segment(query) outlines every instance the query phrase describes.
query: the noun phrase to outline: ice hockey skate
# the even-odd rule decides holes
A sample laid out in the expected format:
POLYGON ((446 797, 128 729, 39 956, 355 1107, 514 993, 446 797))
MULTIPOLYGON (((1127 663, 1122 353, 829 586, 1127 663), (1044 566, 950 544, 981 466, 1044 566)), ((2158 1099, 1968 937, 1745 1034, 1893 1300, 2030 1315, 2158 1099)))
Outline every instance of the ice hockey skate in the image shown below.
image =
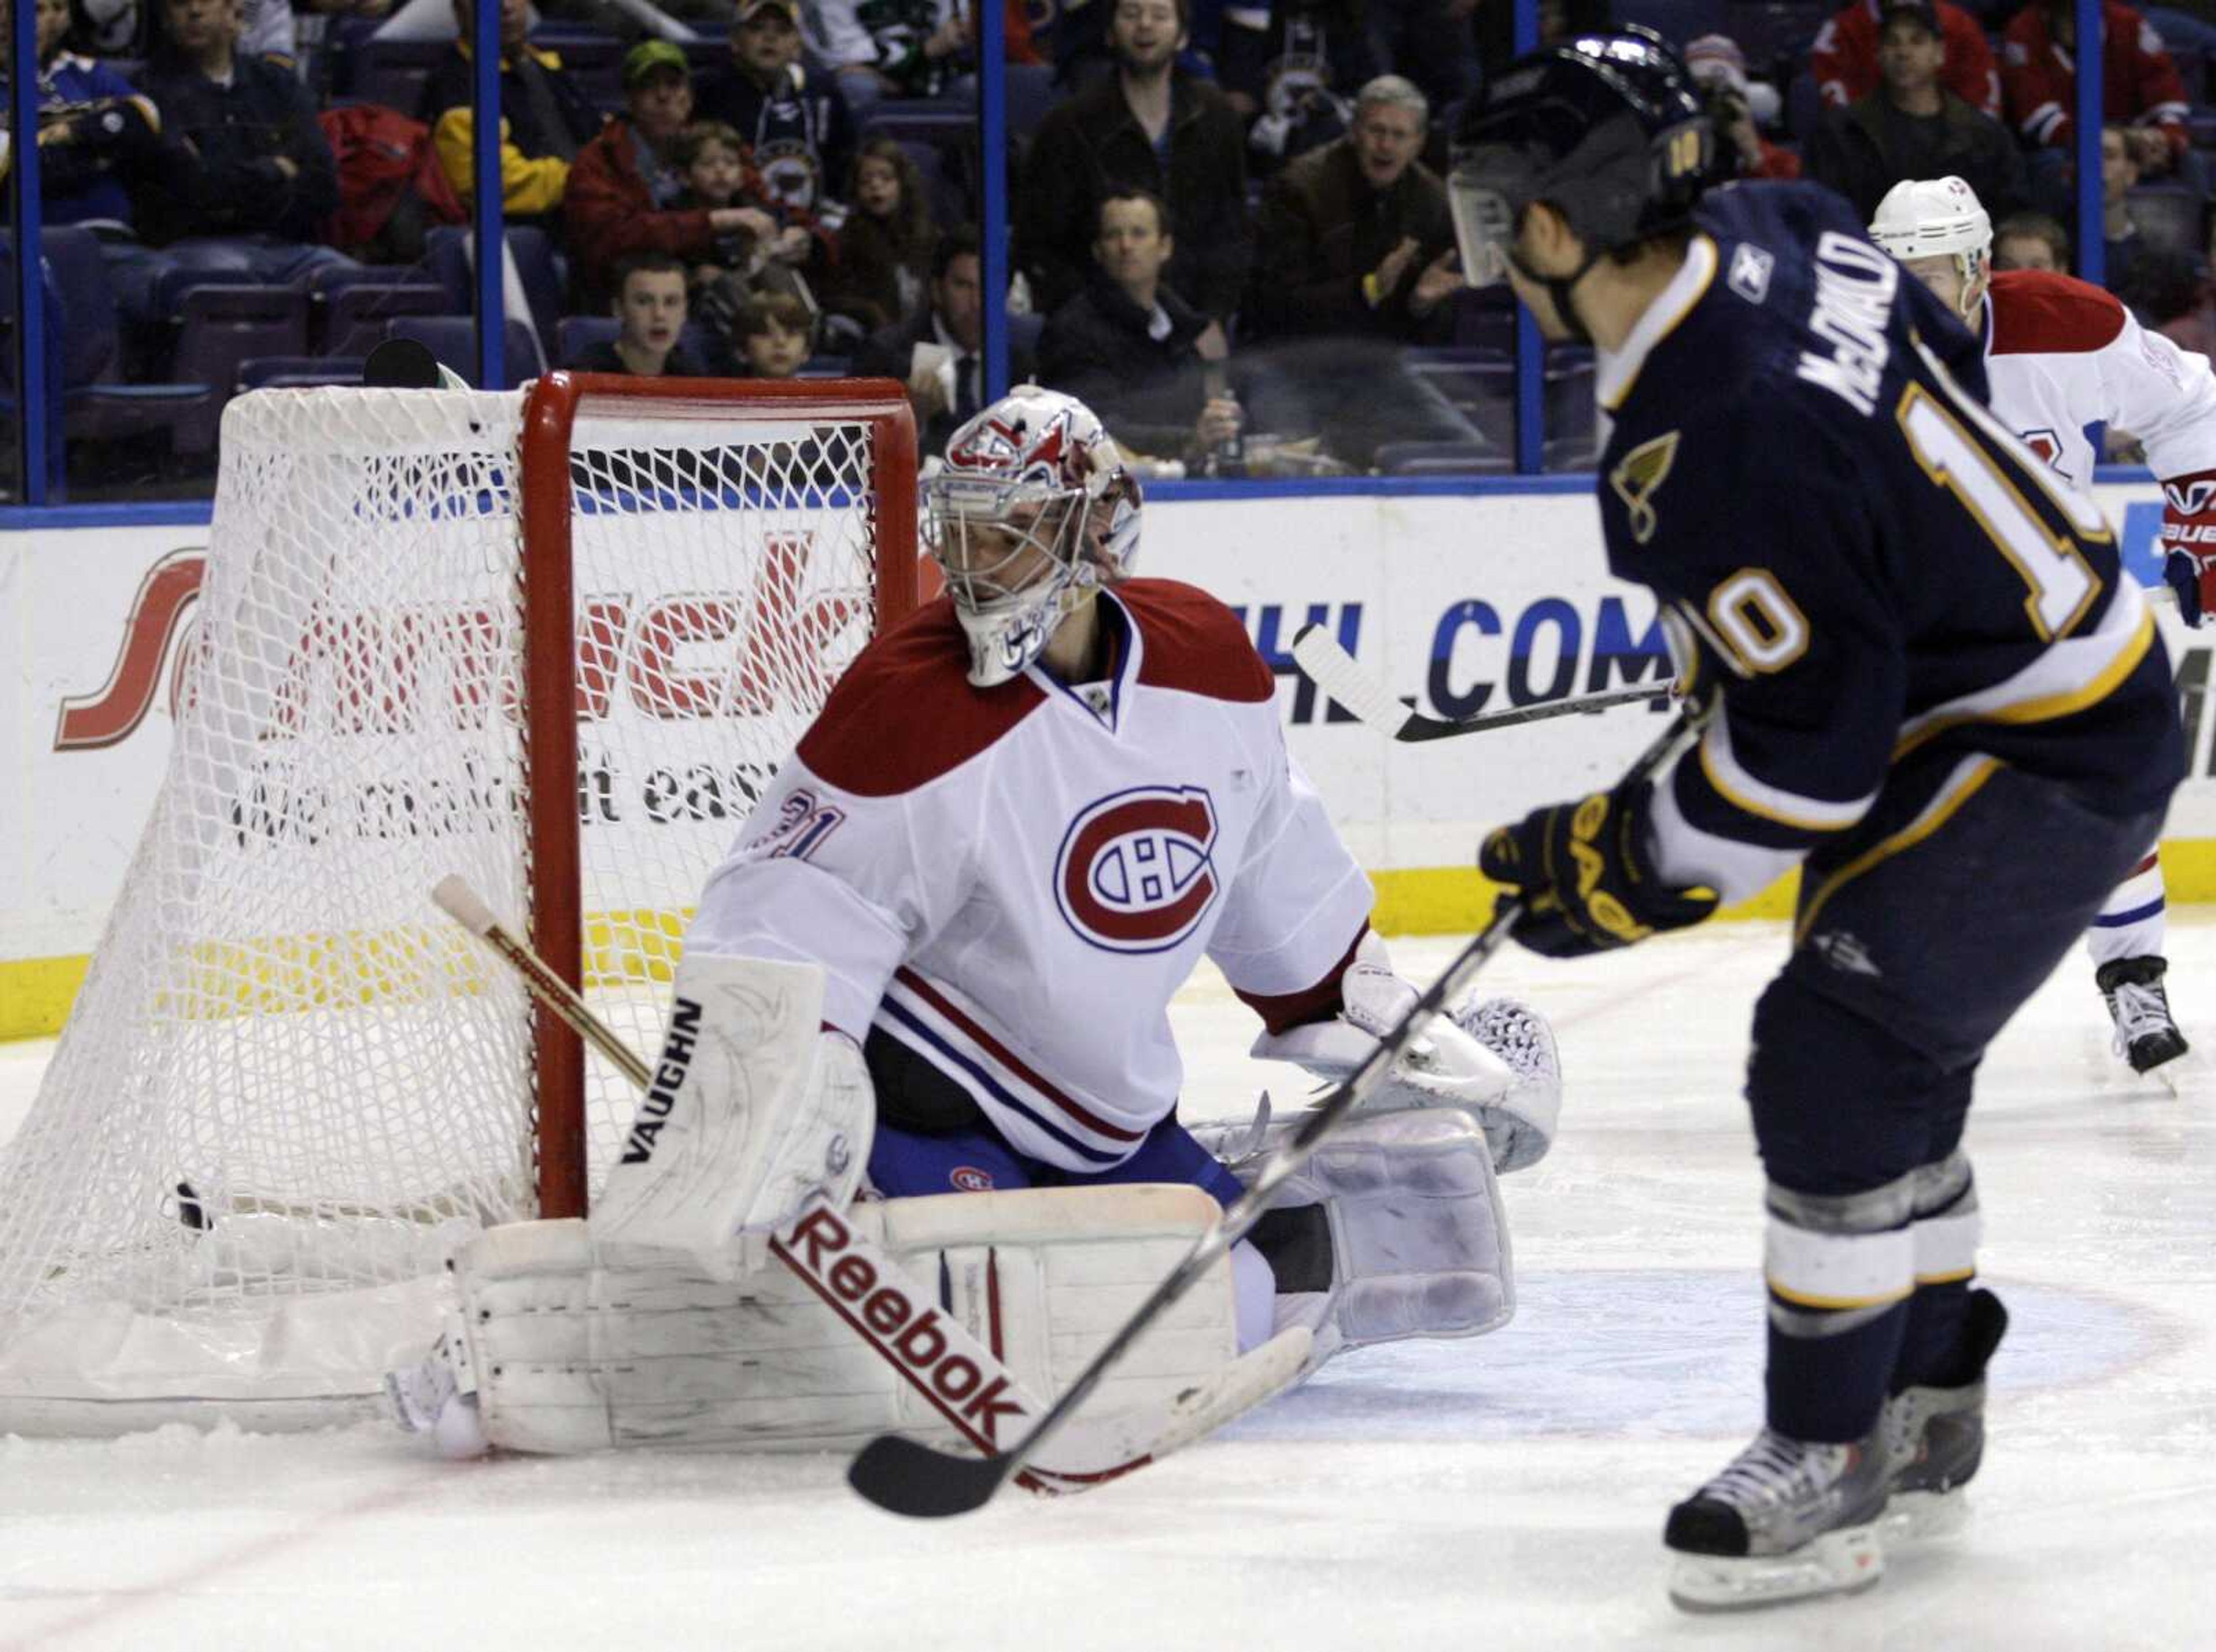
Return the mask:
POLYGON ((1887 1505, 1889 1459, 1881 1448, 1882 1435, 1846 1445, 1800 1441, 1766 1428, 1728 1467, 1671 1511, 1664 1538, 1674 1557, 1669 1593, 1674 1604, 1689 1612, 1730 1612, 1866 1588, 1879 1581, 1884 1569, 1877 1523, 1887 1505))
POLYGON ((1985 1371, 2008 1325, 2008 1316, 1999 1299, 1987 1290, 1971 1293, 1962 1348, 1950 1383, 1914 1385, 1888 1397, 1879 1429, 1887 1463, 1890 1497, 1880 1530, 1887 1543, 1924 1540, 1952 1535, 1966 1524, 1969 1509, 1961 1492, 1980 1467, 1984 1444, 1985 1371))
POLYGON ((2139 1074, 2155 1073, 2176 1093, 2177 1075, 2173 1066, 2190 1047, 2170 1013, 2164 982, 2168 964, 2160 955, 2114 960, 2098 967, 2096 979, 2114 1025, 2114 1049, 2139 1074))

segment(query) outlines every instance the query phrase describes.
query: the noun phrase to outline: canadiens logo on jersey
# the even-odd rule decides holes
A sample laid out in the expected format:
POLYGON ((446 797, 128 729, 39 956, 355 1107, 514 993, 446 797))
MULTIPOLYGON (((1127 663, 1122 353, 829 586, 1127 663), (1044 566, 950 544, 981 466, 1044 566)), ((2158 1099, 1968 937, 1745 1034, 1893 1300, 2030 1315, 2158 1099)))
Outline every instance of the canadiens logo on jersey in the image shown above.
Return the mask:
POLYGON ((1081 811, 1064 837, 1054 874, 1056 905, 1073 930, 1089 944, 1116 953, 1151 953, 1172 949, 1193 933, 1216 903, 1221 887, 1212 853, 1218 827, 1214 803, 1204 788, 1147 788, 1120 792, 1090 804, 1081 811))

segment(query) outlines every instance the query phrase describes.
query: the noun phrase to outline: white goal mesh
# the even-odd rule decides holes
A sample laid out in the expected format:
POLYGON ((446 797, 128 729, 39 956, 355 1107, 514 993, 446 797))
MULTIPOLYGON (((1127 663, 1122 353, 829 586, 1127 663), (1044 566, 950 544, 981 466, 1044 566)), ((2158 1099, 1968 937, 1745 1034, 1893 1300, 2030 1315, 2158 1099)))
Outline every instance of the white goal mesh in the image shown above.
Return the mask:
POLYGON ((35 1108, 0 1163, 0 1429, 98 1431, 222 1408, 260 1424, 320 1421, 373 1392, 379 1371, 428 1342, 444 1254, 477 1226, 538 1213, 539 1174, 619 1133, 632 1100, 595 1056, 578 1096, 558 1096, 576 1047, 550 1048, 507 970, 429 905, 430 885, 458 871, 555 961, 580 954, 586 994, 635 1048, 651 1053, 682 926, 708 870, 879 614, 880 541, 898 541, 885 612, 904 610, 912 573, 912 445, 899 403, 826 388, 809 402, 627 394, 611 380, 555 381, 526 395, 330 390, 256 392, 228 408, 214 525, 164 785, 35 1108), (534 633, 562 591, 562 659, 534 633))

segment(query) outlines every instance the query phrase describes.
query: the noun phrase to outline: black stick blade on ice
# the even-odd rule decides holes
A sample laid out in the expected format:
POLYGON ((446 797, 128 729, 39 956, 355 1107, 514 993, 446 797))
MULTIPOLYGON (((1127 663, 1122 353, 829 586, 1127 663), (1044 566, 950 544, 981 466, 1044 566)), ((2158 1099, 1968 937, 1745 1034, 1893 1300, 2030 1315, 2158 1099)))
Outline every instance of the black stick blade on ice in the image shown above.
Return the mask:
POLYGON ((889 1512, 915 1518, 939 1519, 971 1512, 988 1502, 1016 1465, 1013 1453, 1001 1452, 982 1458, 945 1453, 901 1435, 887 1434, 872 1440, 851 1462, 846 1477, 852 1488, 867 1501, 889 1512))

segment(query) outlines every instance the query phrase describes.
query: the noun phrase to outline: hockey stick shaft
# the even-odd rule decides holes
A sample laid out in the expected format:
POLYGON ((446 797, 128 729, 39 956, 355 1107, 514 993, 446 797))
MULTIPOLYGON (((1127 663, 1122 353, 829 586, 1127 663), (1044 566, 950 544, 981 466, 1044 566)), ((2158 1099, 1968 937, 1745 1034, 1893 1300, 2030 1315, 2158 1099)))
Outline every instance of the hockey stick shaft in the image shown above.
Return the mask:
MULTIPOLYGON (((1004 1452, 981 1459, 951 1457, 894 1435, 880 1435, 853 1462, 848 1478, 862 1495, 895 1513, 934 1516, 964 1512, 982 1505, 1084 1404, 1120 1358, 1259 1220, 1277 1189, 1314 1155, 1327 1135, 1373 1091, 1408 1045, 1419 1037, 1437 1014, 1499 952, 1523 914, 1520 901, 1501 900, 1486 928, 1464 947, 1399 1021, 1264 1164, 1251 1186, 1203 1236, 1037 1421, 1004 1452)), ((1666 760, 1680 740, 1702 726, 1714 706, 1702 709, 1688 705, 1627 771, 1627 781, 1645 777, 1666 760)))
POLYGON ((1597 712, 1614 707, 1655 701, 1667 696, 1668 686, 1626 687, 1453 720, 1434 719, 1403 705, 1320 625, 1310 623, 1296 636, 1291 652, 1303 675, 1364 724, 1394 740, 1410 743, 1457 737, 1570 715, 1597 712))
POLYGON ((461 876, 451 875, 440 880, 431 892, 433 901, 464 928, 480 938, 514 969, 532 995, 612 1063, 633 1087, 643 1092, 651 1085, 651 1072, 645 1061, 622 1041, 569 986, 527 946, 500 924, 491 910, 461 876))

